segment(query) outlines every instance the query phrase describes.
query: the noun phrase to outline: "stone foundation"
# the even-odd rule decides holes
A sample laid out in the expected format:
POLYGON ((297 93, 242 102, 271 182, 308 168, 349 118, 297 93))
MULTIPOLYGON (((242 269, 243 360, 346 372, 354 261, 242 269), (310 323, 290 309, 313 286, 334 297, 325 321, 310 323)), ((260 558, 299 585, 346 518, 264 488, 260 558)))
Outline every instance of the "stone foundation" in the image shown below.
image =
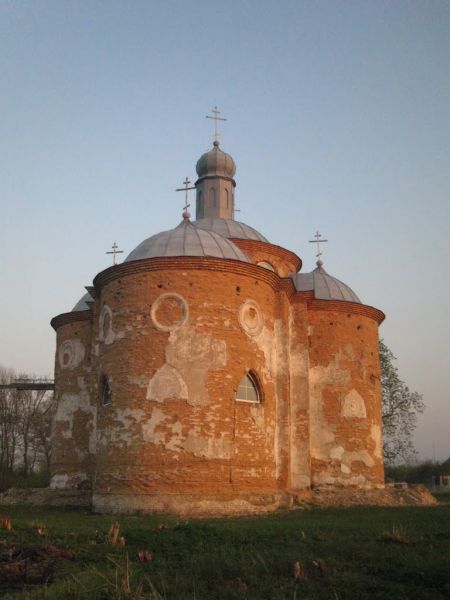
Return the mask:
POLYGON ((11 489, 0 495, 0 507, 21 504, 34 506, 92 508, 94 512, 108 514, 143 514, 162 513, 190 517, 232 516, 269 513, 281 509, 303 509, 313 507, 347 507, 360 505, 383 506, 436 505, 437 501, 428 489, 421 485, 408 485, 404 487, 389 487, 376 489, 348 488, 333 488, 329 487, 292 493, 278 492, 239 494, 222 494, 203 496, 192 494, 95 494, 82 490, 58 490, 46 488, 32 489, 11 489))

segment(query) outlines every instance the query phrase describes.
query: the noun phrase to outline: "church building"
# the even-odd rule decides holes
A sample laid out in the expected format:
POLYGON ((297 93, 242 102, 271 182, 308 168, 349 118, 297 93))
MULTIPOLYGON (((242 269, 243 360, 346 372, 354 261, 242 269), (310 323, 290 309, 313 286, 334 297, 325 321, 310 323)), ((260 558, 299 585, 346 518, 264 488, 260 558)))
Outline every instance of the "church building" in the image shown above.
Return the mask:
POLYGON ((384 317, 382 311, 362 303, 352 289, 325 271, 320 256, 314 271, 303 274, 301 257, 273 243, 249 225, 235 220, 235 162, 215 141, 211 150, 202 155, 196 164, 196 218, 192 221, 187 204, 180 223, 168 231, 159 232, 141 242, 124 261, 99 272, 73 310, 54 317, 51 324, 57 333, 55 371, 56 409, 53 422, 51 488, 66 490, 83 490, 92 495, 93 510, 106 512, 163 511, 187 515, 266 511, 290 505, 297 494, 312 487, 382 488, 384 480, 381 424, 381 399, 378 328, 384 317))

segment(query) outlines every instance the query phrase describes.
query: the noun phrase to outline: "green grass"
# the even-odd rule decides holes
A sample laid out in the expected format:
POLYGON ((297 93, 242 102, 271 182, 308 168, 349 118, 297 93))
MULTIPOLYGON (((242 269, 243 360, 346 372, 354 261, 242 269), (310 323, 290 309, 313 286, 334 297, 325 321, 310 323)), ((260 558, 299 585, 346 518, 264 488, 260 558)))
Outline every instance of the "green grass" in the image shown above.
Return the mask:
POLYGON ((15 507, 0 510, 0 515, 12 517, 13 532, 0 530, 0 562, 13 545, 17 549, 46 544, 70 550, 72 559, 58 560, 54 559, 54 581, 45 585, 29 585, 12 591, 0 586, 4 599, 78 599, 82 600, 147 598, 157 600, 265 599, 269 600, 300 599, 354 600, 363 599, 437 599, 450 597, 450 504, 442 504, 431 507, 359 507, 348 509, 317 509, 278 513, 263 517, 204 520, 187 520, 158 516, 118 518, 126 546, 110 546, 105 538, 115 518, 85 512, 15 507), (149 551, 153 558, 148 562, 139 562, 138 551, 149 551), (46 524, 46 534, 42 537, 32 527, 37 524, 46 524), (295 561, 301 562, 301 578, 294 579, 295 561))

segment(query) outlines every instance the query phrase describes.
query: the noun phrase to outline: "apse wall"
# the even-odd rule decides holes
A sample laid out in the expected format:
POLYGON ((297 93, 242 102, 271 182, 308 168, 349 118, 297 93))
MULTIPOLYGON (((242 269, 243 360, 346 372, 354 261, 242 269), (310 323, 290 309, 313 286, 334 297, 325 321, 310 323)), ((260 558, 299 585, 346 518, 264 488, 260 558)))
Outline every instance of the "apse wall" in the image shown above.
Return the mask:
POLYGON ((57 330, 57 339, 55 363, 55 410, 52 427, 51 487, 62 489, 91 489, 94 465, 96 397, 91 395, 91 372, 90 359, 92 326, 89 318, 83 313, 71 313, 55 318, 52 323, 57 330))
POLYGON ((287 486, 289 457, 286 439, 288 383, 286 363, 287 334, 282 313, 288 309, 277 300, 276 274, 242 262, 218 259, 185 258, 153 259, 125 263, 99 274, 94 281, 98 293, 93 366, 97 382, 107 377, 112 402, 97 409, 97 444, 94 507, 98 510, 160 509, 181 512, 186 504, 188 512, 208 502, 221 503, 254 492, 274 491, 287 486), (236 401, 236 388, 247 371, 259 381, 260 403, 236 401))
POLYGON ((381 393, 378 345, 378 322, 373 318, 362 313, 380 312, 362 305, 342 302, 334 303, 337 310, 332 310, 332 306, 316 300, 316 307, 308 310, 310 420, 311 437, 310 442, 312 485, 343 485, 374 486, 383 484, 384 478, 381 427, 381 393))

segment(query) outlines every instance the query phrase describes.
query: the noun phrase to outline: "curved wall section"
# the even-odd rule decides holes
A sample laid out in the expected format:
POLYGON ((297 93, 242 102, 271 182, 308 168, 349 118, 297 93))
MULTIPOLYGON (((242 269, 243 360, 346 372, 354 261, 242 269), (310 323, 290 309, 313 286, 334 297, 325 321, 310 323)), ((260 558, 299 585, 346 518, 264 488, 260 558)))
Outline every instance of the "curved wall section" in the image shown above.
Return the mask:
POLYGON ((55 367, 55 396, 56 410, 53 418, 52 429, 51 488, 59 489, 91 489, 95 450, 95 405, 92 401, 90 385, 90 361, 92 324, 89 319, 67 322, 57 328, 57 341, 55 367))
POLYGON ((310 444, 312 485, 353 485, 363 487, 371 487, 383 484, 384 479, 381 428, 381 402, 380 370, 378 352, 378 332, 376 320, 361 315, 341 312, 308 310, 310 417, 310 444))
POLYGON ((276 442, 277 414, 286 397, 287 375, 277 362, 276 348, 283 345, 283 331, 279 325, 278 304, 273 286, 252 276, 198 268, 184 271, 163 270, 135 272, 105 283, 101 291, 98 308, 100 316, 106 305, 111 315, 110 329, 105 336, 100 317, 95 322, 95 381, 106 376, 111 390, 111 403, 97 408, 97 446, 94 506, 97 510, 171 510, 178 513, 182 503, 189 503, 191 513, 201 503, 217 502, 217 497, 241 498, 246 494, 275 491, 286 482, 286 456, 282 455, 276 442), (252 404, 236 401, 236 389, 247 371, 255 372, 261 385, 263 402, 252 404))

